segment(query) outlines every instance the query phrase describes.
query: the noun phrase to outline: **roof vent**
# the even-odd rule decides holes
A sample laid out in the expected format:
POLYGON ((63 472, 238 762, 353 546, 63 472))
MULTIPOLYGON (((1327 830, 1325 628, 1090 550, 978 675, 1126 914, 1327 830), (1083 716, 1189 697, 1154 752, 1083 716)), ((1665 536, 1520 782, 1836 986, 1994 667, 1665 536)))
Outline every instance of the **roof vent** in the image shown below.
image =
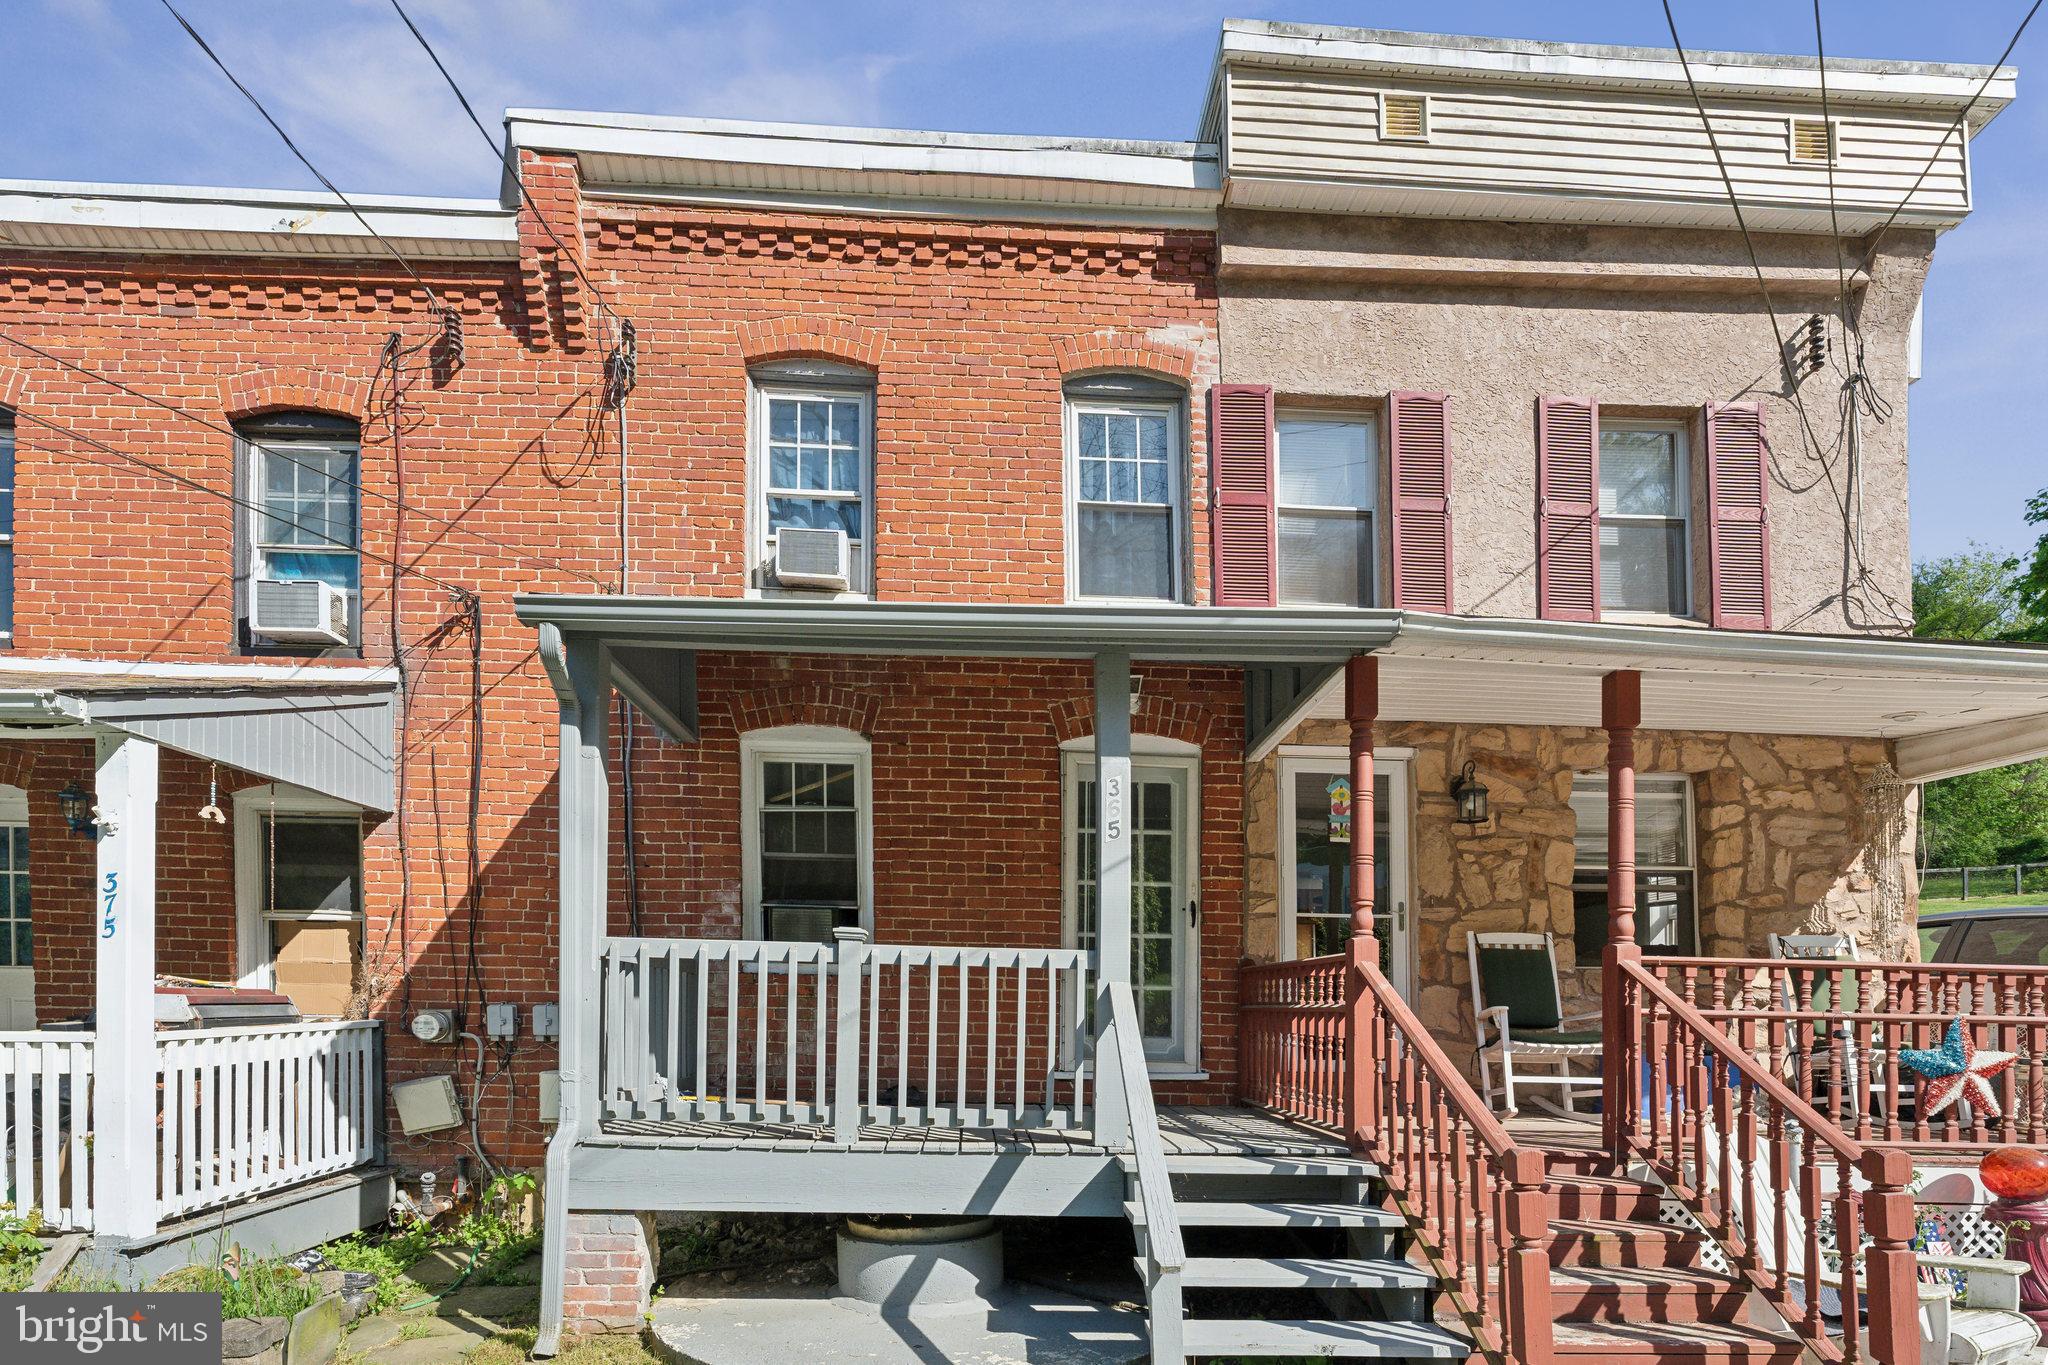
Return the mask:
POLYGON ((1835 161, 1838 154, 1836 126, 1827 119, 1793 117, 1790 121, 1790 156, 1793 161, 1826 164, 1835 161))
POLYGON ((1404 94, 1386 93, 1381 96, 1381 124, 1380 135, 1383 140, 1399 140, 1422 141, 1428 137, 1427 97, 1419 94, 1404 94))

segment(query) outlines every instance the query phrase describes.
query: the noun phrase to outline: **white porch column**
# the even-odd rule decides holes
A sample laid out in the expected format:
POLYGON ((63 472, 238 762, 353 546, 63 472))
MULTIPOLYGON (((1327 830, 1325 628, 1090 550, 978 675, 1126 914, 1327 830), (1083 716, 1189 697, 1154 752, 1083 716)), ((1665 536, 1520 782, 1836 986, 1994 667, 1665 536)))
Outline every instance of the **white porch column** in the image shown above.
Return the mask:
POLYGON ((96 740, 96 802, 99 824, 94 910, 96 961, 92 1176, 95 1231, 104 1238, 135 1239, 151 1235, 158 1229, 156 1095, 157 1056, 154 1013, 156 961, 156 821, 159 785, 159 749, 152 741, 115 733, 96 740))
POLYGON ((1094 661, 1095 743, 1097 775, 1097 967, 1101 993, 1095 1016, 1096 1140, 1117 1148, 1129 1140, 1129 1110, 1121 1073, 1114 1061, 1118 1040, 1107 994, 1110 983, 1130 984, 1132 931, 1131 737, 1130 724, 1131 669, 1128 653, 1114 652, 1099 654, 1094 661))

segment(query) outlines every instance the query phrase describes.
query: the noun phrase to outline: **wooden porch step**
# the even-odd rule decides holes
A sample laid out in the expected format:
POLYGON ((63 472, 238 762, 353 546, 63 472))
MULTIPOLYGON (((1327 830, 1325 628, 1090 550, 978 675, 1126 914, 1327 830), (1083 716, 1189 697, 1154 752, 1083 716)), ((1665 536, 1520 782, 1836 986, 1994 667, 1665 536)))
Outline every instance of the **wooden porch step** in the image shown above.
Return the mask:
MULTIPOLYGON (((1376 1178, 1383 1173, 1378 1163, 1345 1156, 1275 1154, 1167 1154, 1165 1164, 1170 1174, 1198 1176, 1297 1176, 1376 1178)), ((1126 1173, 1136 1172, 1135 1158, 1126 1155, 1118 1158, 1126 1173)))
POLYGON ((1471 1343, 1432 1324, 1360 1321, 1283 1321, 1192 1319, 1182 1325, 1184 1350, 1189 1357, 1298 1357, 1463 1360, 1471 1354, 1471 1343))
MULTIPOLYGON (((1427 1289, 1437 1286, 1439 1277, 1422 1268, 1400 1260, 1383 1259, 1192 1257, 1183 1264, 1182 1285, 1187 1288, 1306 1289, 1329 1288, 1384 1289, 1427 1289)), ((1139 1260, 1140 1276, 1144 1275, 1144 1262, 1139 1260)))
MULTIPOLYGON (((1341 1203, 1286 1202, 1176 1201, 1174 1210, 1181 1226, 1262 1227, 1342 1227, 1400 1231, 1408 1226, 1400 1215, 1381 1209, 1341 1203)), ((1143 1210, 1135 1203, 1126 1203, 1126 1215, 1135 1227, 1143 1225, 1143 1210)))
POLYGON ((1606 1357, 1622 1357, 1633 1361, 1684 1362, 1688 1365, 1727 1362, 1743 1365, 1796 1365, 1806 1356, 1801 1342, 1786 1334, 1740 1323, 1718 1322, 1678 1323, 1557 1323, 1554 1333, 1556 1358, 1590 1362, 1606 1357))
POLYGON ((1655 1185, 1626 1177, 1585 1173, 1551 1174, 1547 1183, 1558 1197, 1557 1217, 1570 1220, 1655 1220, 1662 1202, 1662 1193, 1655 1185))
POLYGON ((1697 1231, 1651 1222, 1599 1219, 1559 1219, 1553 1223, 1548 1256, 1553 1267, 1578 1266, 1690 1267, 1702 1246, 1697 1231))
POLYGON ((1748 1294, 1747 1286, 1732 1277, 1692 1267, 1662 1266, 1633 1267, 1580 1265, 1554 1269, 1551 1282, 1552 1309, 1560 1321, 1616 1323, 1730 1321, 1739 1316, 1748 1294))

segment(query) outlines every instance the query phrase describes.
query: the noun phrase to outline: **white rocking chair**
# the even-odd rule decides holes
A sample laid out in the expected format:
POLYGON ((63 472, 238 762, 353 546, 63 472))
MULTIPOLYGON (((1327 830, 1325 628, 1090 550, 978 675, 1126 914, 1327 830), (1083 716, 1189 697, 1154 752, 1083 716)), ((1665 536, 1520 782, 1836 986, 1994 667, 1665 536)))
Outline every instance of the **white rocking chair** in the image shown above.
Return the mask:
POLYGON ((1562 1109, 1543 1103, 1543 1107, 1570 1116, 1578 1113, 1572 1099, 1576 1090, 1599 1093, 1603 1079, 1598 1075, 1576 1075, 1570 1070, 1575 1060, 1601 1058, 1602 1044, 1599 1013, 1565 1017, 1558 982, 1553 936, 1548 933, 1472 933, 1466 938, 1482 1091, 1490 1107, 1496 1103, 1495 1068, 1499 1073, 1498 1094, 1505 1100, 1500 1112, 1510 1119, 1518 1114, 1517 1088, 1537 1085, 1554 1087, 1561 1091, 1562 1109), (1517 1065, 1555 1068, 1547 1074, 1518 1074, 1517 1065))

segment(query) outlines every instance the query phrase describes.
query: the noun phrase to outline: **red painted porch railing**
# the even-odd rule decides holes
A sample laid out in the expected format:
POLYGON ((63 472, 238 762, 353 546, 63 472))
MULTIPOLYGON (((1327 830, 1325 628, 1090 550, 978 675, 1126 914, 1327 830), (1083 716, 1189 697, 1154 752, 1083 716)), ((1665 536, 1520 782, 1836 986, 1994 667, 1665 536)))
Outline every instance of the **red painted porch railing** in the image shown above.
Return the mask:
POLYGON ((1755 959, 1644 959, 1643 968, 1724 1032, 1746 1020, 1772 1073, 1861 1143, 1919 1149, 2048 1143, 2048 968, 1755 959), (1933 1048, 1959 1016, 1980 1048, 2018 1053, 2018 1061, 1992 1081, 2001 1112, 1996 1116, 1958 1104, 1930 1121, 1917 1107, 1917 1078, 1899 1065, 1901 1050, 1933 1048))
POLYGON ((1295 961, 1244 965, 1240 978, 1239 1092, 1245 1102, 1327 1128, 1343 1129, 1342 1074, 1345 1027, 1344 955, 1335 955, 1295 961))
POLYGON ((1621 1155, 1645 1160, 1727 1252, 1736 1268, 1782 1316, 1812 1354, 1823 1360, 1908 1365, 1919 1357, 1913 1199, 1906 1189, 1913 1165, 1902 1149, 1865 1147, 1816 1110, 1784 1081, 1770 1058, 1770 1038, 1783 1035, 1783 1025, 1758 1015, 1712 1020, 1667 986, 1646 963, 1622 962, 1618 982, 1624 1033, 1619 1075, 1621 1155), (1861 1305, 1865 1326, 1858 1334, 1856 1305, 1861 1305))
POLYGON ((1345 1133, 1355 1149, 1381 1163, 1394 1201, 1481 1348, 1519 1365, 1546 1365, 1554 1356, 1547 1240, 1556 1200, 1545 1188, 1545 1159, 1541 1151, 1517 1145, 1363 949, 1351 954, 1286 963, 1245 965, 1241 976, 1240 1095, 1246 1102, 1345 1133), (1361 1094, 1345 1095, 1345 1052, 1360 1039, 1367 1057, 1361 1094))

